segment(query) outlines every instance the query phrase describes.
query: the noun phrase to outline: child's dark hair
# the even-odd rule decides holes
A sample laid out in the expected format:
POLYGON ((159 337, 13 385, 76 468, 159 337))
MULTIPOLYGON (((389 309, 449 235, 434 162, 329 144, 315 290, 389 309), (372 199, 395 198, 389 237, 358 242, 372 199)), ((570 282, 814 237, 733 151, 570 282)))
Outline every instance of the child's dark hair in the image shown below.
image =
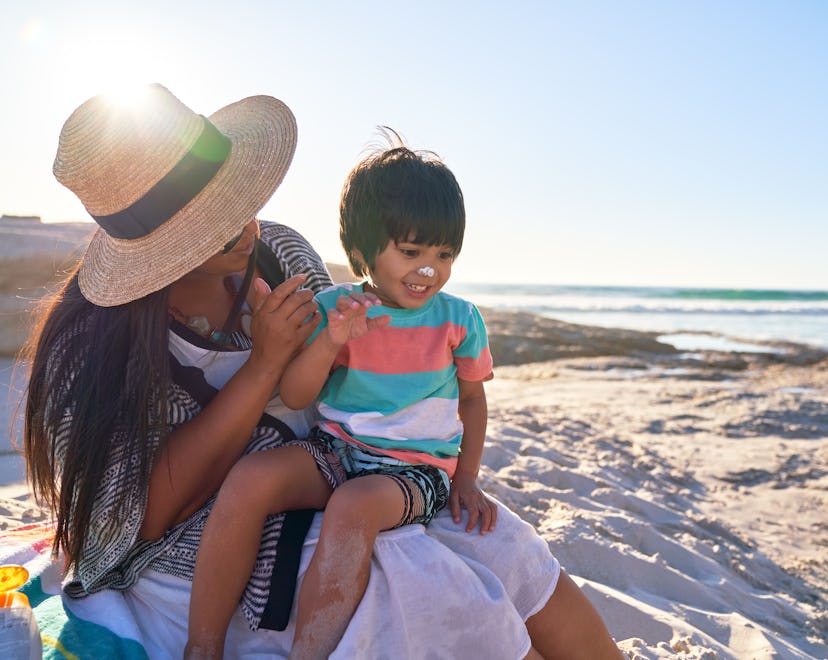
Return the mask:
POLYGON ((389 240, 427 245, 445 245, 451 247, 455 257, 461 251, 465 226, 465 212, 462 192, 454 176, 435 153, 424 151, 413 151, 404 146, 399 134, 386 127, 381 127, 380 131, 388 142, 388 148, 376 150, 363 159, 348 175, 343 188, 340 204, 340 237, 354 275, 366 276, 377 255, 384 250, 389 240), (366 263, 359 260, 356 250, 361 254, 366 263))

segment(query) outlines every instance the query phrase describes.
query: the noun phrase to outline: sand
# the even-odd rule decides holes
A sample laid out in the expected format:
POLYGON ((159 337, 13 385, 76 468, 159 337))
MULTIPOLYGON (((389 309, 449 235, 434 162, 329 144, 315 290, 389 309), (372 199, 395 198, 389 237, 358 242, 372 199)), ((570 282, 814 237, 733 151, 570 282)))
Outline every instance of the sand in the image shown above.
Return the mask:
MULTIPOLYGON (((763 353, 681 353, 652 334, 576 326, 534 316, 484 310, 496 361, 495 379, 487 385, 490 423, 481 476, 484 487, 533 524, 599 610, 628 658, 828 658, 828 354, 792 344, 768 345, 763 353)), ((23 461, 0 437, 0 531, 48 517, 34 505, 23 480, 23 461)), ((12 360, 0 359, 0 403, 8 400, 12 360)), ((0 407, 6 428, 10 413, 8 405, 0 407)))
POLYGON ((662 367, 642 368, 639 360, 582 359, 501 369, 490 387, 490 441, 484 457, 484 486, 537 526, 565 567, 577 576, 606 619, 612 633, 630 657, 746 658, 827 657, 828 533, 828 364, 811 367, 761 367, 732 374, 699 371, 669 372, 662 367))

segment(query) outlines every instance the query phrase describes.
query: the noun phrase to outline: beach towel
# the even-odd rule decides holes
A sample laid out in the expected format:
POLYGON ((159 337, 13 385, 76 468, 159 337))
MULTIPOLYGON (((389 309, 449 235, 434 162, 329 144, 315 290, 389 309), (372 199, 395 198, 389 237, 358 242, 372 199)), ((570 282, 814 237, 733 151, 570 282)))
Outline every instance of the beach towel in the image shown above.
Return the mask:
MULTIPOLYGON (((454 533, 450 518, 438 516, 439 520, 430 534, 418 524, 382 533, 375 544, 369 588, 332 658, 394 658, 523 657, 530 647, 523 618, 507 595, 501 580, 480 563, 442 545, 431 533, 454 533)), ((145 571, 138 583, 127 592, 106 590, 74 601, 61 593, 62 561, 50 559, 53 529, 50 523, 35 523, 0 532, 0 563, 25 565, 30 574, 29 581, 19 590, 27 594, 40 630, 44 658, 124 658, 179 659, 185 644, 190 583, 152 570, 145 571)), ((236 612, 228 632, 226 658, 278 658, 287 656, 294 633, 293 619, 285 631, 249 631, 240 610, 236 612)), ((302 554, 300 582, 318 538, 321 516, 316 516, 302 554)), ((472 533, 467 540, 480 542, 486 538, 472 533)))
POLYGON ((140 641, 140 633, 122 596, 117 592, 107 591, 92 595, 87 599, 73 603, 79 607, 68 608, 61 595, 62 562, 50 558, 54 529, 50 522, 24 525, 9 531, 0 532, 0 564, 16 564, 24 566, 29 571, 29 581, 18 590, 27 596, 40 630, 43 658, 122 658, 126 660, 148 658, 140 641), (83 614, 90 610, 108 613, 108 626, 102 626, 92 622, 83 614))
POLYGON ((9 531, 0 532, 0 564, 16 564, 24 566, 29 571, 29 581, 18 590, 27 596, 40 630, 43 659, 101 658, 142 659, 148 657, 140 641, 140 633, 121 593, 106 591, 94 594, 82 601, 70 601, 70 609, 61 594, 62 562, 50 558, 54 529, 50 522, 25 525, 9 531), (107 626, 92 623, 88 615, 95 612, 107 612, 107 626))

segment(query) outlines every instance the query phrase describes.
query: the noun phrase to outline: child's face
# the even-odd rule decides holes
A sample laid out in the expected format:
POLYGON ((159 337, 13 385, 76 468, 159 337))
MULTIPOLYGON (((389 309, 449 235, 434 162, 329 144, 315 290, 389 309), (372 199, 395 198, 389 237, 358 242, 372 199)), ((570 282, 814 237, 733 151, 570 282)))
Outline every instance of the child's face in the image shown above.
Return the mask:
POLYGON ((432 246, 407 242, 399 242, 389 241, 384 250, 377 255, 371 273, 371 292, 376 294, 385 306, 398 308, 415 309, 420 307, 443 287, 450 277, 454 254, 453 249, 448 246, 432 246))

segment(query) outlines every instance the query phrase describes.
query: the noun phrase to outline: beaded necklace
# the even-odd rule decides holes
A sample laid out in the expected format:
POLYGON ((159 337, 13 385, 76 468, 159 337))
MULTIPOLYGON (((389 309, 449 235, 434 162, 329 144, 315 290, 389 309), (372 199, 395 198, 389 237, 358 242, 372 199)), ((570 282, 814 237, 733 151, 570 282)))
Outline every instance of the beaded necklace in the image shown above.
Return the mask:
POLYGON ((173 305, 169 306, 170 316, 183 324, 197 334, 208 339, 213 342, 224 347, 240 348, 239 344, 233 339, 233 327, 237 318, 241 315, 240 323, 245 334, 249 337, 251 314, 242 310, 255 268, 256 258, 256 245, 250 256, 244 278, 240 286, 236 288, 237 276, 228 276, 224 278, 224 283, 227 290, 235 295, 230 311, 222 327, 218 328, 212 325, 207 317, 202 315, 187 316, 180 309, 173 305))

